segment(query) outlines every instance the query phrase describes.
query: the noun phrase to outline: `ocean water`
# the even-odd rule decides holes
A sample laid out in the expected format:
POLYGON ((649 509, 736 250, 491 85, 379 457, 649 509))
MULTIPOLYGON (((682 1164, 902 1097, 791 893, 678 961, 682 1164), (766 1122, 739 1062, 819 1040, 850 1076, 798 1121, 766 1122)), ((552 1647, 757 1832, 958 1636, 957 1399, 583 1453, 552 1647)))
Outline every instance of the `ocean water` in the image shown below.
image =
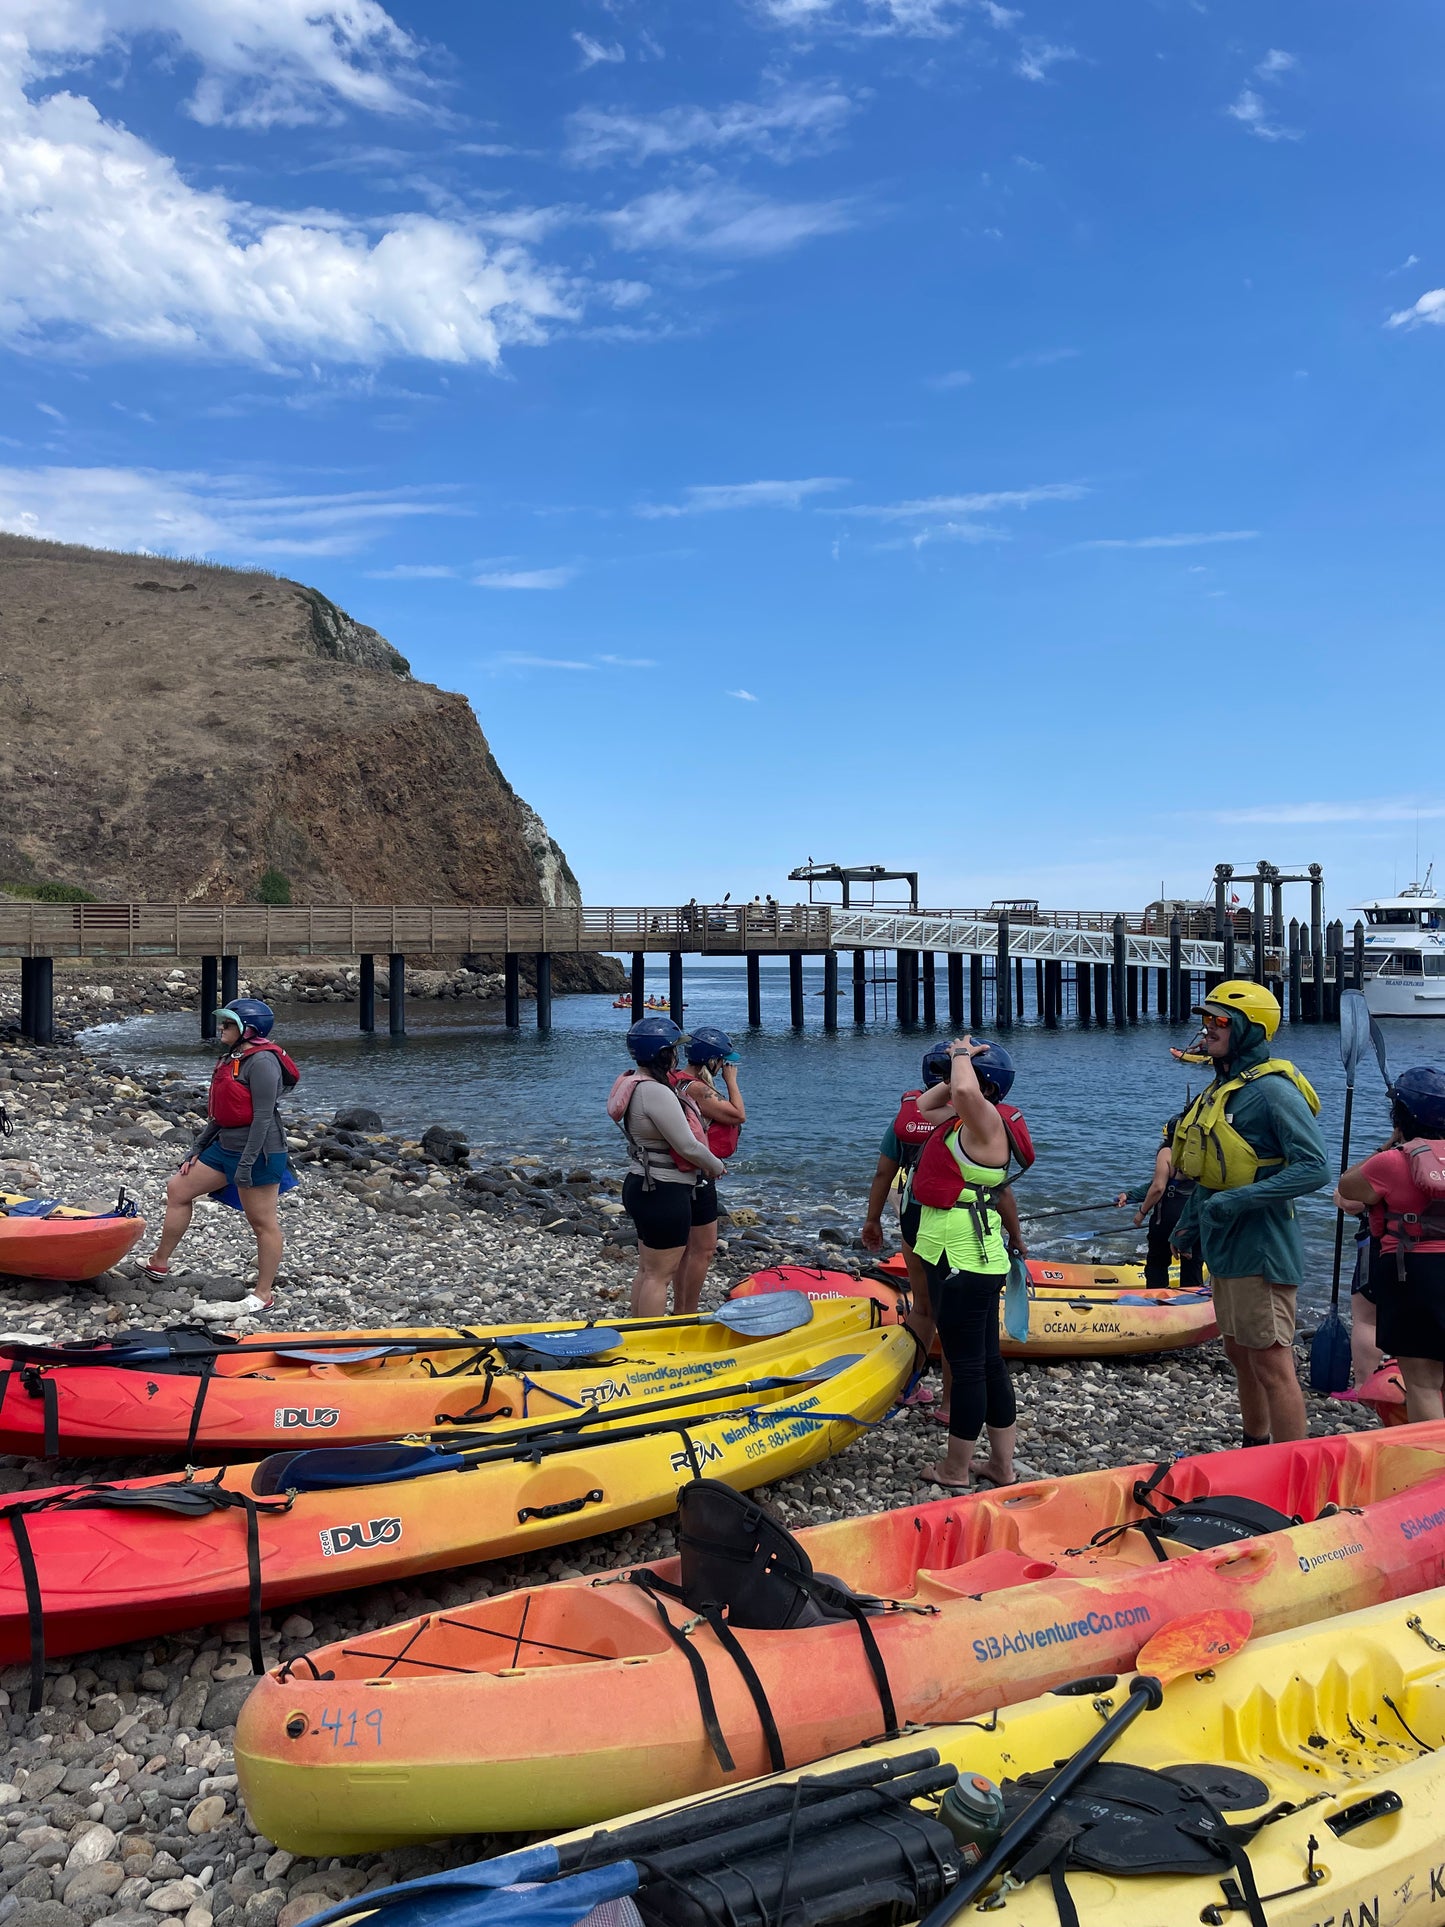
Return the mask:
MULTIPOLYGON (((358 1034, 354 1003, 285 1008, 277 1027, 304 1070, 294 1108, 317 1116, 358 1101, 375 1106, 392 1132, 444 1123, 464 1130, 476 1150, 497 1154, 532 1153, 621 1174, 621 1136, 603 1109, 610 1082, 627 1061, 622 1040, 630 1017, 606 996, 556 997, 553 1030, 539 1036, 527 1002, 520 1031, 507 1031, 498 1008, 456 1003, 410 1003, 406 1037, 358 1034)), ((729 1201, 795 1214, 804 1230, 826 1223, 852 1230, 859 1222, 879 1143, 901 1091, 918 1085, 921 1053, 947 1029, 902 1031, 889 1019, 823 1032, 821 961, 805 967, 807 1021, 801 1033, 790 1029, 787 969, 763 965, 763 1026, 747 1030, 744 972, 733 964, 688 964, 686 1023, 718 1025, 736 1038, 748 1121, 725 1188, 729 1201)), ((1032 1220, 1040 1208, 1103 1200, 1148 1178, 1162 1123, 1202 1078, 1168 1054, 1193 1033, 1152 1016, 1125 1030, 1065 1024, 1052 1032, 1028 1018, 1004 1038, 1019 1067, 1013 1098, 1026 1115, 1040 1157, 1017 1192, 1034 1254, 1124 1261, 1140 1242, 1122 1211, 1032 1220)), ((137 1061, 205 1075, 210 1057, 193 1016, 166 1013, 96 1028, 87 1039, 137 1061)), ((1322 1098, 1321 1124, 1333 1163, 1339 1159, 1344 1086, 1336 1029, 1298 1024, 1281 1032, 1281 1047, 1314 1083, 1322 1098)), ((1311 1270, 1304 1298, 1317 1306, 1329 1293, 1335 1214, 1323 1192, 1299 1206, 1311 1270)), ((1380 1145, 1390 1131, 1382 1082, 1372 1056, 1359 1069, 1354 1115, 1354 1156, 1380 1145)), ((1393 1068, 1445 1060, 1445 1026, 1396 1022, 1387 1031, 1393 1068)), ((666 995, 666 963, 648 978, 648 989, 666 995)))

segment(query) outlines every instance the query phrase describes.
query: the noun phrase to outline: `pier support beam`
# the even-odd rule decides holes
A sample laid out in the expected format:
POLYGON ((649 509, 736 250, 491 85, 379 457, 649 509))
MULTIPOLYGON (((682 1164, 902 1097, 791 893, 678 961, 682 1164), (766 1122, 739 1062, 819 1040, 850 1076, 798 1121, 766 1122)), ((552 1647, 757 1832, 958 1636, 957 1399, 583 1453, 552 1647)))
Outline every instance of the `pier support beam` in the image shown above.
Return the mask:
POLYGON ((1159 968, 1156 973, 1156 1001, 1158 1014, 1167 1020, 1169 1015, 1169 971, 1165 968, 1159 968))
POLYGON ((969 1030, 975 1033, 984 1027, 984 957, 978 954, 970 954, 969 959, 969 1030))
POLYGON ((1288 994, 1287 1013, 1288 1021, 1293 1024, 1300 1021, 1302 1013, 1302 980, 1300 946, 1300 927, 1297 919, 1291 919, 1288 934, 1288 994))
POLYGON ((375 1031, 375 954, 363 953, 359 959, 358 1006, 358 1022, 360 1032, 369 1034, 375 1031))
POLYGON ((634 951, 631 956, 630 980, 631 1022, 638 1022, 645 1013, 646 987, 646 952, 634 951))
POLYGON ((239 956, 233 954, 222 956, 220 960, 220 1002, 222 1006, 230 1004, 239 995, 239 956))
POLYGON ((950 1029, 955 1033, 962 1027, 964 1019, 963 966, 964 960, 961 952, 948 952, 947 957, 947 996, 948 1018, 950 1029))
POLYGON ((1362 921, 1357 920, 1353 928, 1352 939, 1351 987, 1362 992, 1364 983, 1365 930, 1362 921))
POLYGON ((746 960, 747 1004, 747 1020, 750 1028, 760 1028, 762 1019, 761 1004, 760 955, 755 952, 748 952, 746 960))
POLYGON ((1062 963, 1056 959, 1047 959, 1044 964, 1044 995, 1043 1016, 1046 1027, 1057 1028, 1062 1004, 1062 963))
POLYGON ((1101 962, 1094 965, 1094 1003, 1096 1020, 1102 1028, 1108 1023, 1110 995, 1109 986, 1110 970, 1107 964, 1101 962))
POLYGON ((550 1032, 552 1025, 552 955, 544 952, 535 954, 536 988, 536 1022, 538 1031, 542 1033, 550 1032))
POLYGON ((28 1036, 33 1043, 44 1045, 52 1044, 54 1037, 53 961, 49 955, 29 958, 31 987, 30 1001, 31 1007, 28 1036))
POLYGON ((1014 1012, 1018 1021, 1022 1021, 1025 1014, 1025 982, 1024 961, 1023 957, 1015 957, 1014 962, 1014 991, 1013 1002, 1014 1012))
POLYGON ((1127 954, 1124 919, 1121 914, 1113 920, 1112 1008, 1113 1020, 1116 1026, 1122 1027, 1127 1020, 1127 988, 1126 979, 1129 974, 1126 961, 1127 954))
POLYGON ((838 1029, 838 1004, 839 988, 837 951, 830 949, 824 953, 824 977, 823 1022, 825 1031, 834 1032, 838 1029))
POLYGON ((34 1014, 34 958, 22 957, 20 964, 20 1035, 22 1040, 30 1040, 33 1032, 34 1014))
POLYGON ((1013 989, 1010 968, 1010 929, 1009 920, 1006 914, 998 918, 995 1026, 1001 1029, 1011 1029, 1013 1024, 1013 989))
POLYGON ((852 953, 852 978, 853 1022, 857 1025, 865 1024, 867 1020, 866 977, 866 951, 856 948, 852 953))
POLYGON ((669 1011, 672 1021, 681 1028, 684 1022, 684 997, 683 952, 671 950, 668 954, 669 974, 669 1011))
MULTIPOLYGON (((1126 1021, 1130 1024, 1137 1023, 1140 1014, 1139 1007, 1140 979, 1143 974, 1138 966, 1130 965, 1126 967, 1126 1021)), ((1147 975, 1145 981, 1147 986, 1147 975)))
POLYGON ((910 1027, 918 1022, 918 952, 898 950, 895 959, 895 1008, 897 1021, 901 1026, 910 1027))
POLYGON ((1338 1023, 1340 1014, 1342 994, 1346 984, 1344 928, 1342 920, 1335 920, 1332 925, 1332 942, 1331 947, 1334 964, 1334 970, 1331 1000, 1331 1020, 1338 1023))
POLYGON ((215 1011, 219 1002, 219 960, 214 954, 201 957, 200 990, 200 1027, 202 1040, 213 1040, 216 1035, 215 1011))
POLYGON ((1148 966, 1140 966, 1137 973, 1139 980, 1139 1007, 1142 1015, 1148 1015, 1150 1010, 1150 980, 1151 974, 1148 966))
POLYGON ((406 992, 405 984, 406 960, 404 953, 390 953, 388 968, 388 1003, 389 1033, 394 1036, 404 1035, 406 1028, 405 1000, 406 992))
POLYGON ((1168 1017, 1170 1022, 1176 1024, 1184 1020, 1187 1014, 1183 1009, 1182 930, 1179 915, 1172 915, 1169 922, 1168 1017))
POLYGON ((926 950, 922 953, 922 1021, 926 1027, 935 1027, 937 1019, 936 992, 936 959, 934 951, 926 950))
POLYGON ((1079 1023, 1086 1027, 1091 1024, 1093 1012, 1093 996, 1092 967, 1088 961, 1076 960, 1074 969, 1076 1016, 1079 1023))
POLYGON ((1311 1022, 1325 1022, 1324 970, 1323 961, 1326 947, 1324 935, 1322 885, 1322 876, 1316 874, 1317 866, 1311 865, 1310 945, 1314 967, 1314 981, 1310 1012, 1311 1022))
POLYGON ((788 955, 790 1003, 790 1021, 793 1028, 802 1030, 804 1022, 803 954, 794 950, 788 955))
POLYGON ((1236 945, 1236 934, 1233 918, 1226 919, 1222 943, 1223 976, 1221 981, 1233 979, 1236 975, 1235 949, 1236 945))
POLYGON ((1045 981, 1045 967, 1043 959, 1037 957, 1035 961, 1034 974, 1035 1018, 1041 1021, 1044 1013, 1046 996, 1045 981))
POLYGON ((521 1009, 520 959, 518 953, 506 952, 504 956, 504 1026, 511 1029, 520 1029, 521 1009))

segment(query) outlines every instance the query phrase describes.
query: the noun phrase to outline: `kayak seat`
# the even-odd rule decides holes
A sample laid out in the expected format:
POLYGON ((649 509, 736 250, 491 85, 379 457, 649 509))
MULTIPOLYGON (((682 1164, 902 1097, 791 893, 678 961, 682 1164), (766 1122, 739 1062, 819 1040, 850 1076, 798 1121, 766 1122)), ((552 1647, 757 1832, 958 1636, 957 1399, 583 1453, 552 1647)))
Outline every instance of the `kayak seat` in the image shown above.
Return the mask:
POLYGON ((1059 1569, 1056 1564, 1007 1549, 997 1549, 953 1567, 932 1571, 919 1570, 914 1598, 921 1600, 936 1596, 941 1600, 954 1600, 962 1596, 976 1597, 1051 1576, 1059 1569))
POLYGON ((51 1199, 27 1199, 12 1201, 6 1208, 6 1215, 19 1218, 46 1219, 60 1208, 62 1201, 58 1198, 51 1199))

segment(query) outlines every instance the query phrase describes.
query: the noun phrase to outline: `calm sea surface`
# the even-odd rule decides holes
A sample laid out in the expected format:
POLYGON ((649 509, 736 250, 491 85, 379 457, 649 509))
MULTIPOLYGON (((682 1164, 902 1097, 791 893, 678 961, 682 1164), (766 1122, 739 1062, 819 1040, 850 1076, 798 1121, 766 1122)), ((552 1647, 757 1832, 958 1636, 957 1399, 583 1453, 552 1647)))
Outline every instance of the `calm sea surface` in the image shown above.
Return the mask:
MULTIPOLYGON (((277 1027, 304 1067, 296 1108, 318 1115, 354 1101, 373 1105, 393 1132, 443 1123, 463 1129, 476 1149, 503 1155, 527 1151, 621 1173, 621 1140, 603 1107, 613 1077, 627 1062, 621 1040, 629 1018, 604 995, 555 998, 553 1031, 539 1037, 526 1003, 521 1031, 508 1032, 498 1010, 466 1004, 410 1003, 406 1038, 357 1034, 355 1004, 288 1007, 277 1027)), ((789 1029, 787 970, 763 965, 763 1028, 747 1031, 744 972, 732 965, 688 965, 686 1022, 716 1024, 736 1037, 749 1118, 726 1188, 730 1201, 796 1213, 804 1227, 857 1225, 883 1131, 901 1090, 917 1085, 920 1055, 945 1029, 902 1032, 887 1020, 826 1035, 821 1028, 822 967, 809 962, 806 1029, 789 1029)), ((1150 1017, 1129 1030, 1081 1029, 1071 1020, 1053 1032, 1026 1018, 1006 1040, 1019 1068, 1013 1098, 1027 1116, 1040 1158, 1019 1188, 1021 1210, 1099 1200, 1148 1178, 1161 1124, 1201 1082, 1199 1069, 1179 1065, 1168 1052, 1192 1033, 1150 1017)), ((195 1015, 164 1014, 93 1030, 87 1040, 133 1059, 204 1075, 210 1054, 197 1037, 195 1015)), ((1344 1086, 1336 1029, 1298 1024, 1282 1032, 1282 1045, 1323 1097, 1321 1123, 1333 1162, 1339 1156, 1344 1086)), ((1033 1252, 1122 1261, 1139 1242, 1121 1212, 1034 1221, 1033 1252)), ((1325 1192, 1300 1206, 1312 1274, 1304 1296, 1315 1304, 1328 1295, 1335 1217, 1325 1192)), ((1372 1056, 1359 1070, 1353 1139, 1356 1155, 1383 1142, 1389 1128, 1382 1083, 1372 1056)), ((1402 1022, 1388 1026, 1392 1068, 1445 1059, 1441 1026, 1402 1022)), ((666 965, 648 978, 648 989, 666 994, 666 965)))

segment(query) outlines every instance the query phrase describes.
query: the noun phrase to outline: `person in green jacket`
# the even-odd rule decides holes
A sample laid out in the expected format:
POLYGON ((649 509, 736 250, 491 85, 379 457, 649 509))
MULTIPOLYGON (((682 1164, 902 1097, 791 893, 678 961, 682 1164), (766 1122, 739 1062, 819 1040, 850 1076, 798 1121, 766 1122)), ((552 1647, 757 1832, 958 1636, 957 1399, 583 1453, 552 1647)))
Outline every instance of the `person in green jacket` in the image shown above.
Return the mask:
POLYGON ((1293 1201, 1329 1183, 1328 1157, 1315 1118, 1320 1101, 1294 1065, 1269 1053, 1282 1014, 1277 999, 1261 984, 1237 980, 1220 984, 1197 1009, 1203 1018, 1203 1044, 1215 1070, 1214 1080, 1183 1114, 1174 1133, 1173 1162, 1182 1175, 1197 1179, 1170 1240, 1181 1253, 1201 1256, 1211 1274, 1216 1315, 1237 1382, 1245 1446, 1300 1439, 1307 1434, 1306 1412, 1293 1352, 1298 1287, 1303 1279, 1303 1249, 1293 1201))

